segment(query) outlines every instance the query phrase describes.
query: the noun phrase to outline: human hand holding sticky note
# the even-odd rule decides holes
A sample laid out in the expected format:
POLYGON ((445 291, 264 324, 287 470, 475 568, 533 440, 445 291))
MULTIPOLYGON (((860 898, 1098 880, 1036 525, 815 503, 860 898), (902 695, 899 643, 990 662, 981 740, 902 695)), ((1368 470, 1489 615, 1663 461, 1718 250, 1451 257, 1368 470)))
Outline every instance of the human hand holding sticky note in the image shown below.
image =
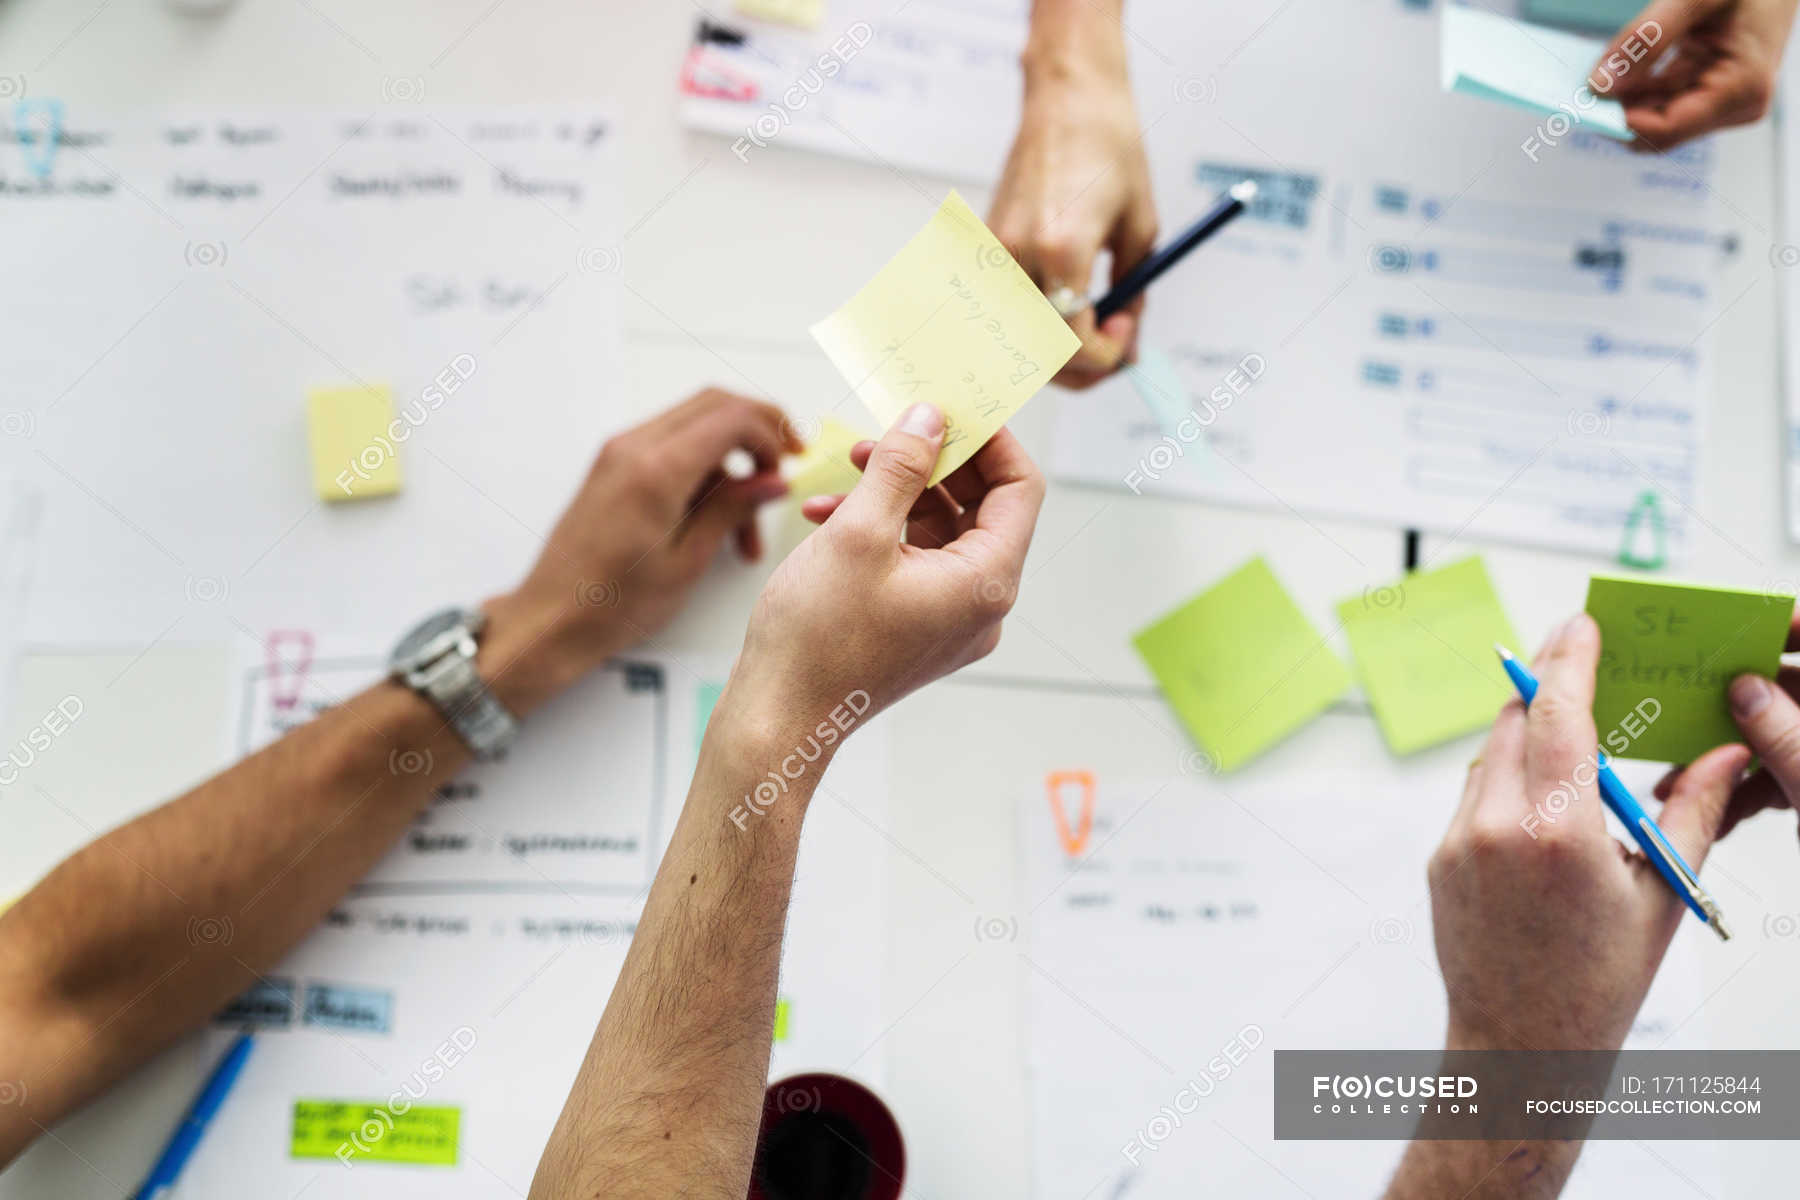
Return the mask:
POLYGON ((1587 74, 1608 47, 1605 41, 1534 25, 1474 7, 1445 5, 1441 15, 1440 68, 1441 88, 1522 108, 1544 115, 1562 113, 1571 123, 1625 142, 1634 139, 1619 101, 1597 95, 1587 81, 1587 74))
POLYGON ((1718 745, 1741 740, 1742 735, 1731 718, 1727 693, 1732 680, 1743 673, 1775 678, 1795 606, 1792 595, 1594 575, 1585 606, 1600 628, 1602 642, 1593 713, 1602 741, 1611 748, 1610 731, 1619 731, 1630 747, 1614 756, 1685 764, 1718 745))
POLYGON ((885 430, 913 403, 930 402, 946 415, 943 449, 929 482, 935 485, 973 455, 1073 356, 1080 342, 1030 279, 958 194, 952 191, 926 226, 839 310, 811 328, 816 341, 885 430))

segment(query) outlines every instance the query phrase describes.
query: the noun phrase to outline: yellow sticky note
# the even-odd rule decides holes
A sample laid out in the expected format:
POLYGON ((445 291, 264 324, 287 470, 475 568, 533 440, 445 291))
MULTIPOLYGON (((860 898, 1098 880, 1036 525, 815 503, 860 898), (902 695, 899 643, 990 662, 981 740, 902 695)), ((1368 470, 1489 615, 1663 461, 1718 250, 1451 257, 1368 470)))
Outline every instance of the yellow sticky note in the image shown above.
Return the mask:
POLYGON ((811 329, 814 339, 886 430, 908 406, 923 401, 936 405, 948 419, 944 444, 930 483, 936 484, 984 445, 1074 354, 1080 342, 1016 262, 956 192, 952 191, 931 219, 848 303, 811 329))
POLYGON ((1413 574, 1342 601, 1336 606, 1356 659, 1358 672, 1388 746, 1396 754, 1410 753, 1489 725, 1506 700, 1515 693, 1492 647, 1497 643, 1513 648, 1519 644, 1480 557, 1472 556, 1448 566, 1413 574))
POLYGON ((801 500, 818 495, 831 495, 847 492, 856 486, 862 474, 850 463, 850 451, 858 443, 872 438, 831 416, 821 418, 819 434, 808 440, 804 451, 793 462, 788 479, 792 497, 801 500))
POLYGON ((1350 674, 1260 556, 1134 636, 1134 644, 1185 725, 1222 771, 1236 768, 1323 711, 1350 687, 1350 674))
POLYGON ((393 493, 401 487, 398 446, 393 437, 394 413, 391 391, 386 385, 312 389, 308 394, 308 431, 315 489, 321 499, 334 502, 393 493))
POLYGON ((338 1159, 348 1166, 359 1160, 430 1166, 456 1166, 460 1128, 460 1109, 442 1106, 412 1106, 396 1112, 397 1106, 376 1102, 299 1099, 294 1102, 289 1157, 304 1159, 338 1159))
POLYGON ((805 28, 816 28, 821 24, 824 14, 824 0, 737 0, 735 7, 739 12, 752 17, 781 22, 805 28))

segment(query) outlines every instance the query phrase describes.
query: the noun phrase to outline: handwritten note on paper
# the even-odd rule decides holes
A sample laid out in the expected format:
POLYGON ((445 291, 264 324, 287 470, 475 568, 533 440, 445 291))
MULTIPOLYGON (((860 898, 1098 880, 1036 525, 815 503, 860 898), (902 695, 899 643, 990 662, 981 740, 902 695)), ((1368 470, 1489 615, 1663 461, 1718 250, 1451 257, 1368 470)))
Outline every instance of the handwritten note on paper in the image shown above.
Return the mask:
POLYGON ((1718 745, 1742 739, 1729 711, 1727 692, 1732 679, 1747 672, 1775 678, 1793 613, 1795 596, 1595 575, 1591 580, 1585 609, 1599 624, 1602 642, 1593 715, 1603 743, 1619 757, 1684 764, 1718 745), (1608 735, 1617 730, 1630 749, 1618 751, 1608 735))
POLYGON ((931 219, 845 306, 811 328, 812 335, 885 430, 916 401, 934 403, 948 419, 944 443, 931 483, 936 484, 984 445, 1074 354, 1080 342, 1017 263, 954 190, 931 219))
POLYGON ((1508 104, 1542 114, 1563 112, 1580 126, 1626 142, 1633 138, 1619 101, 1597 96, 1586 84, 1587 75, 1607 47, 1604 41, 1526 23, 1470 6, 1446 5, 1442 10, 1440 79, 1443 89, 1508 104))
POLYGON ((291 1158, 338 1158, 348 1166, 357 1161, 439 1166, 456 1166, 460 1127, 460 1109, 446 1106, 414 1106, 397 1111, 400 1106, 386 1103, 303 1099, 294 1101, 289 1154, 291 1158))
POLYGON ((827 416, 821 419, 818 435, 808 439, 804 451, 793 461, 788 478, 791 497, 800 501, 814 496, 844 493, 854 488, 862 475, 850 462, 850 451, 857 443, 870 439, 871 435, 862 432, 833 417, 827 416))
POLYGON ((308 433, 315 490, 321 499, 333 502, 398 492, 401 482, 397 443, 393 438, 394 413, 391 392, 386 386, 352 386, 314 389, 307 394, 308 433))
POLYGON ((1412 753, 1487 725, 1513 691, 1492 647, 1496 642, 1513 648, 1518 642, 1480 557, 1471 557, 1439 569, 1416 573, 1341 601, 1336 609, 1349 638, 1359 675, 1389 748, 1396 754, 1412 753))
POLYGON ((1191 734, 1223 770, 1241 765, 1324 710, 1350 686, 1350 674, 1272 573, 1260 556, 1135 636, 1134 644, 1191 734))

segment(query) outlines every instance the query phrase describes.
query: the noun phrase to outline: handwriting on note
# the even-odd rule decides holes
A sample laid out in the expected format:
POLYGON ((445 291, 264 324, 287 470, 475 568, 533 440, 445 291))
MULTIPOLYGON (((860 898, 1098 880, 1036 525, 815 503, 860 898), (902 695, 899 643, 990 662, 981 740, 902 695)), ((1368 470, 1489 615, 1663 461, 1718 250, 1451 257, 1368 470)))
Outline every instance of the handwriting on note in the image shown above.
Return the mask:
POLYGON ((926 225, 844 306, 811 329, 815 340, 885 429, 913 402, 930 402, 946 414, 946 439, 930 482, 936 483, 966 461, 1068 361, 1080 343, 1030 279, 954 190, 926 225))
POLYGON ((1774 678, 1792 617, 1794 595, 1666 583, 1624 577, 1594 576, 1591 581, 1585 608, 1600 626, 1602 649, 1596 680, 1594 716, 1598 733, 1615 757, 1684 763, 1721 744, 1742 739, 1730 715, 1727 693, 1731 679, 1748 672, 1774 678), (1624 731, 1618 739, 1607 738, 1613 731, 1624 731))

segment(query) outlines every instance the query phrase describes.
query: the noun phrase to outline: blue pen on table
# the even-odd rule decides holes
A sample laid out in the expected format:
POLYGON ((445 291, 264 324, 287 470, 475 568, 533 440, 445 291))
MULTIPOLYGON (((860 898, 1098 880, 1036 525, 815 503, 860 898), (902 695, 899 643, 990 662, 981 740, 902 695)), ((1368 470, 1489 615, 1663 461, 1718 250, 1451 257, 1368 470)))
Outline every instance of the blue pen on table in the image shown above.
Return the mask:
MULTIPOLYGON (((1667 884, 1704 923, 1708 924, 1722 940, 1730 940, 1719 906, 1698 880, 1697 876, 1668 840, 1661 829, 1612 770, 1603 751, 1597 750, 1597 786, 1603 801, 1628 830, 1667 884)), ((1528 707, 1538 690, 1538 681, 1505 647, 1494 644, 1504 669, 1528 707)))
POLYGON ((209 1123, 221 1107, 237 1078, 254 1043, 254 1035, 247 1031, 240 1034, 224 1054, 171 1137, 158 1160, 135 1195, 135 1200, 153 1200, 166 1194, 171 1189, 199 1143, 209 1123))

